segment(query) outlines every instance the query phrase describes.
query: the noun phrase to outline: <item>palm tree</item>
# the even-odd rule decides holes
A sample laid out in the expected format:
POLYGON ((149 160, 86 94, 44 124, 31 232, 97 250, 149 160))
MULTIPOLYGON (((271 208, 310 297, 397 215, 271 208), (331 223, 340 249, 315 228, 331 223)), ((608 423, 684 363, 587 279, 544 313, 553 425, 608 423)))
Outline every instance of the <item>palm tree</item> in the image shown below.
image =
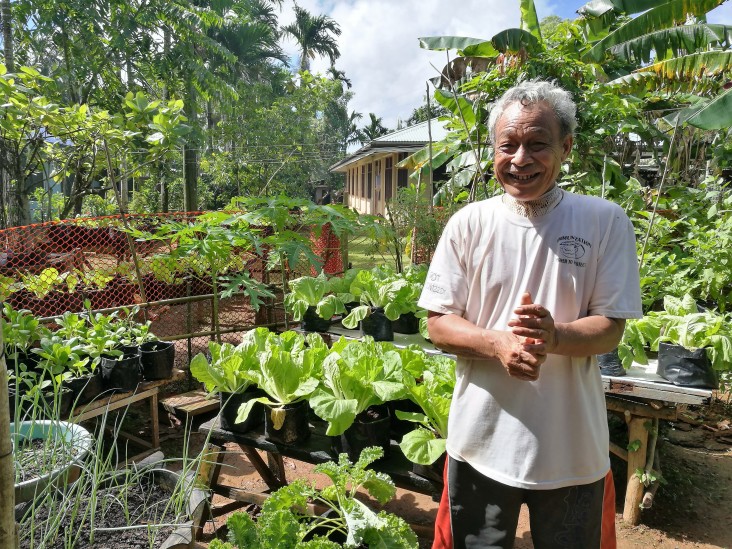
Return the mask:
POLYGON ((331 79, 335 81, 339 81, 343 84, 345 84, 348 89, 352 89, 352 83, 350 79, 346 77, 345 72, 338 69, 333 65, 331 65, 327 72, 327 74, 331 79))
POLYGON ((335 36, 339 36, 341 32, 340 27, 335 20, 325 15, 313 16, 305 9, 295 4, 294 8, 295 14, 295 21, 289 25, 283 27, 282 30, 296 40, 301 50, 300 71, 309 70, 311 60, 318 55, 327 55, 332 66, 340 55, 335 36))
POLYGON ((382 124, 382 118, 377 116, 373 113, 369 113, 369 123, 358 132, 358 140, 362 143, 366 143, 386 134, 390 131, 382 124))

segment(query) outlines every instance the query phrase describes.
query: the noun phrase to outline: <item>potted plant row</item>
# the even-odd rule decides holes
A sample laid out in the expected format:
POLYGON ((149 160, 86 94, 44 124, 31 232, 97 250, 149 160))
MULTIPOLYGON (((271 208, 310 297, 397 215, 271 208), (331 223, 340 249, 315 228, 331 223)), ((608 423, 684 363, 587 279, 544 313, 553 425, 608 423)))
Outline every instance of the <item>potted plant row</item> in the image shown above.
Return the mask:
POLYGON ((354 460, 366 446, 379 446, 386 455, 391 445, 393 419, 388 404, 409 400, 411 406, 394 405, 398 417, 407 422, 415 422, 422 425, 404 437, 401 447, 407 457, 418 464, 429 465, 443 454, 454 375, 454 361, 446 357, 430 355, 415 347, 399 349, 389 342, 377 342, 369 337, 359 340, 338 339, 329 349, 317 333, 303 335, 292 331, 277 335, 261 327, 245 334, 240 345, 210 343, 210 360, 202 352, 191 361, 191 373, 213 394, 219 394, 222 402, 220 425, 223 429, 242 432, 255 428, 262 420, 259 405, 265 405, 265 438, 283 444, 298 444, 310 435, 307 412, 308 403, 315 415, 328 424, 324 433, 332 438, 333 453, 345 452, 354 460), (304 408, 294 419, 290 412, 296 405, 304 408))
POLYGON ((402 274, 385 267, 368 270, 349 270, 341 277, 326 278, 322 273, 316 277, 301 277, 289 282, 290 291, 285 298, 285 306, 295 322, 302 322, 302 328, 307 331, 327 332, 333 316, 343 314, 342 325, 348 329, 361 328, 363 335, 368 335, 379 341, 394 341, 394 332, 411 334, 420 332, 420 317, 425 316, 425 312, 418 309, 416 303, 421 292, 426 274, 423 266, 408 267, 402 274))
POLYGON ((719 373, 732 369, 732 324, 728 316, 699 307, 694 299, 688 294, 681 298, 665 296, 663 311, 650 311, 641 319, 628 321, 618 352, 625 368, 629 368, 633 361, 643 365, 648 363, 647 350, 658 353, 658 374, 674 384, 702 388, 717 388, 719 381, 719 373))

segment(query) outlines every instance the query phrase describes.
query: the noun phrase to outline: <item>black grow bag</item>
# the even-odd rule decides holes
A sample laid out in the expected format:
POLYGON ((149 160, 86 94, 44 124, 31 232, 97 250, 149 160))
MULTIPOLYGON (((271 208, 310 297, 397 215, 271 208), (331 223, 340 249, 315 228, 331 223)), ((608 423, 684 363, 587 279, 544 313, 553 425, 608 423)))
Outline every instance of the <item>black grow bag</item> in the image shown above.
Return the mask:
POLYGON ((718 380, 716 372, 713 368, 704 348, 694 350, 690 350, 682 346, 664 343, 660 343, 659 346, 657 374, 676 385, 695 388, 714 389, 718 388, 718 380))
POLYGON ((175 359, 175 347, 173 342, 163 341, 154 341, 143 343, 140 347, 141 361, 144 380, 155 380, 168 379, 171 377, 175 359))
POLYGON ((597 359, 602 375, 616 377, 625 376, 626 372, 622 365, 621 361, 618 354, 618 350, 616 347, 613 351, 606 353, 597 355, 597 359))
POLYGON ((311 433, 308 420, 309 404, 307 401, 304 400, 293 403, 284 405, 285 417, 283 424, 277 430, 272 417, 271 408, 267 407, 264 412, 265 433, 265 438, 271 442, 288 445, 292 445, 303 442, 309 438, 311 433))
POLYGON ((260 426, 264 420, 265 406, 261 403, 256 403, 251 410, 249 415, 245 421, 240 423, 236 423, 236 419, 240 406, 253 399, 263 396, 265 393, 256 387, 249 387, 244 391, 239 393, 219 392, 220 404, 220 409, 219 424, 222 429, 234 432, 245 433, 260 426))
POLYGON ((420 319, 416 317, 413 312, 402 313, 395 321, 392 321, 393 332, 405 334, 415 334, 419 333, 419 329, 420 319))
POLYGON ((88 403, 98 397, 104 390, 102 375, 100 371, 95 371, 95 373, 83 376, 70 378, 63 382, 64 386, 72 391, 75 406, 88 403))
POLYGON ((333 449, 335 453, 345 452, 354 464, 359 458, 364 449, 371 446, 381 447, 384 452, 382 459, 388 457, 391 443, 390 430, 390 424, 391 420, 388 407, 385 405, 370 406, 369 408, 357 416, 352 425, 338 438, 333 439, 333 449))
POLYGON ((364 335, 372 336, 375 341, 394 341, 394 333, 391 319, 387 318, 382 308, 376 308, 371 310, 370 314, 361 321, 361 330, 364 335))
POLYGON ((306 311, 303 317, 301 326, 303 330, 311 332, 326 332, 330 329, 331 321, 323 318, 318 315, 314 306, 309 306, 306 311))
POLYGON ((140 354, 130 355, 126 354, 121 357, 102 357, 101 362, 101 367, 103 382, 105 389, 110 389, 124 391, 134 391, 142 378, 140 358, 140 354))

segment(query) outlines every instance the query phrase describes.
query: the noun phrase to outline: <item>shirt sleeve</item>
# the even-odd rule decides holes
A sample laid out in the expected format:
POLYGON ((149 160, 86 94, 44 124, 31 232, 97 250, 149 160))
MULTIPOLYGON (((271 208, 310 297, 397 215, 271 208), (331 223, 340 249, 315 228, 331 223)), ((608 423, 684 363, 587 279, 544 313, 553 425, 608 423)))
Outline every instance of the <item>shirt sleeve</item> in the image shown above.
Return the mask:
POLYGON ((642 305, 640 291, 639 271, 634 230, 631 222, 619 206, 613 205, 613 216, 599 253, 597 275, 593 292, 588 307, 589 314, 625 319, 642 317, 642 305))
POLYGON ((465 234, 460 219, 460 215, 456 214, 448 222, 435 250, 418 304, 422 308, 438 313, 463 315, 466 308, 468 286, 466 272, 466 259, 464 255, 464 241, 461 237, 465 234))

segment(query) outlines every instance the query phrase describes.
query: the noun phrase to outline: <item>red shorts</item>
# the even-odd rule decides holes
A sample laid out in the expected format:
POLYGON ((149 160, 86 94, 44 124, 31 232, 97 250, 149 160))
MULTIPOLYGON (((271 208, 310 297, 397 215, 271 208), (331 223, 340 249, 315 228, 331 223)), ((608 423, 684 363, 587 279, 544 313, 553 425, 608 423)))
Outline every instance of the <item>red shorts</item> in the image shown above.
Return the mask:
POLYGON ((524 502, 529 507, 532 535, 536 549, 594 549, 616 549, 615 520, 615 490, 611 471, 601 480, 591 484, 551 490, 527 490, 505 486, 483 476, 467 464, 448 457, 444 474, 445 485, 436 519, 433 549, 459 549, 465 546, 507 548, 513 547, 520 508, 524 502))

